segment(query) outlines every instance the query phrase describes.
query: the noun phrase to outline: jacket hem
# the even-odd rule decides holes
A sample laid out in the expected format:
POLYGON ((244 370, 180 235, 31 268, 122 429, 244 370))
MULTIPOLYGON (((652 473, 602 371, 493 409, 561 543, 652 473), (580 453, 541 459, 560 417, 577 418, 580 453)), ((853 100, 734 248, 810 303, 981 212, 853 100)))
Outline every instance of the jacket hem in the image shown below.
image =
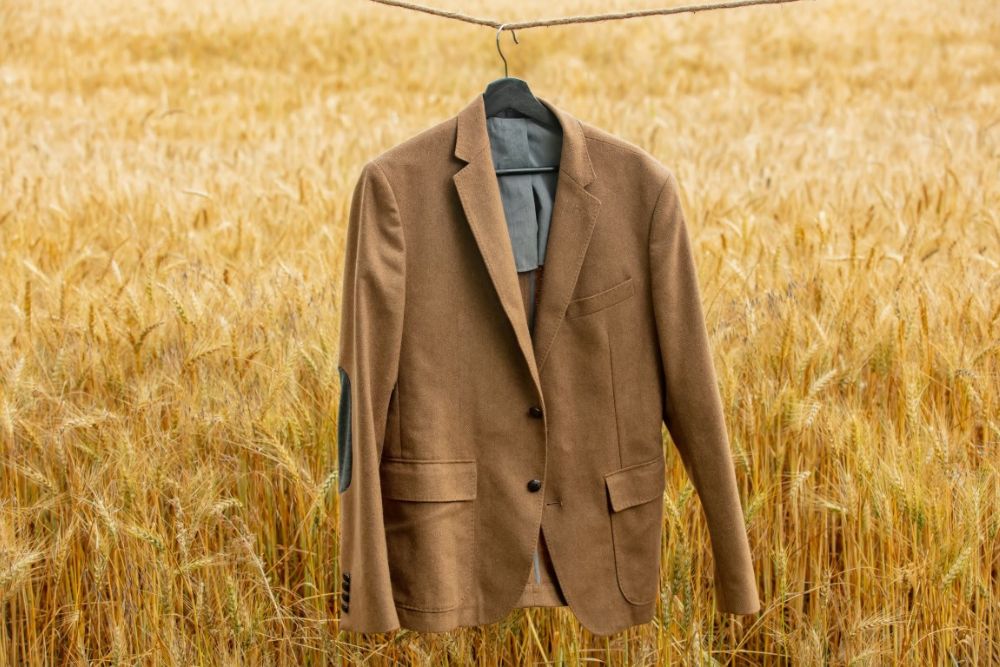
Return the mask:
POLYGON ((514 608, 535 607, 555 607, 568 606, 566 601, 557 585, 553 583, 529 583, 525 587, 518 601, 514 608))
MULTIPOLYGON (((438 612, 421 612, 398 608, 400 627, 420 632, 446 632, 465 627, 477 627, 499 621, 519 607, 511 607, 493 620, 486 620, 470 616, 468 607, 438 612)), ((594 625, 583 621, 578 612, 573 611, 581 625, 593 635, 602 637, 616 634, 632 627, 649 623, 654 617, 656 601, 640 605, 630 605, 626 611, 613 619, 603 616, 602 621, 611 624, 594 625)))

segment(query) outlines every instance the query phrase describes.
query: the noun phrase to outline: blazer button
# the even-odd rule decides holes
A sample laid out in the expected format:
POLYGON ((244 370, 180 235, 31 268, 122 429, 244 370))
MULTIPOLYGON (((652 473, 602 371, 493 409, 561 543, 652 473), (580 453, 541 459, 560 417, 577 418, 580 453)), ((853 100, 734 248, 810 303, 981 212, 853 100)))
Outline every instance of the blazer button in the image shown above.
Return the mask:
POLYGON ((349 585, 351 577, 349 573, 345 572, 343 573, 342 574, 342 578, 344 582, 344 583, 349 585))
POLYGON ((349 610, 349 605, 345 603, 341 603, 341 608, 342 612, 347 613, 349 610))
POLYGON ((531 417, 536 418, 541 418, 543 415, 543 410, 538 406, 531 406, 529 409, 529 413, 531 417))
POLYGON ((535 492, 541 488, 542 484, 541 480, 537 479, 532 479, 527 484, 528 491, 535 492))

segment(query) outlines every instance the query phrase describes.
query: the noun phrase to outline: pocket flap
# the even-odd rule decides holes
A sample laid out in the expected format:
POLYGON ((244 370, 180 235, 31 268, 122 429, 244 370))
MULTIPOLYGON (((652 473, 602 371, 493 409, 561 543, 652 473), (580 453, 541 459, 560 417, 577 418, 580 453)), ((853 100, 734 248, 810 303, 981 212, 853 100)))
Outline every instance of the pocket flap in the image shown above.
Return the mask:
POLYGON ((612 507, 615 512, 662 497, 665 486, 664 460, 661 455, 653 459, 628 466, 606 474, 605 479, 608 492, 612 507))
POLYGON ((454 501, 475 499, 477 490, 477 471, 475 459, 457 460, 435 460, 383 458, 380 470, 383 497, 402 500, 419 501, 454 501))

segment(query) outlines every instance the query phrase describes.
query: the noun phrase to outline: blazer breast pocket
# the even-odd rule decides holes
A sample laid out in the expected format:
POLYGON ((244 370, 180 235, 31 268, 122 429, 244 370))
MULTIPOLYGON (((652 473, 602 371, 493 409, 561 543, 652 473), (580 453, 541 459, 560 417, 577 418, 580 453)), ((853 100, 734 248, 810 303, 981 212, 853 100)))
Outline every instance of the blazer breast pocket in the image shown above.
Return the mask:
POLYGON ((567 307, 566 318, 574 318, 591 314, 608 308, 633 296, 635 291, 633 278, 629 277, 615 285, 591 295, 571 300, 567 307))

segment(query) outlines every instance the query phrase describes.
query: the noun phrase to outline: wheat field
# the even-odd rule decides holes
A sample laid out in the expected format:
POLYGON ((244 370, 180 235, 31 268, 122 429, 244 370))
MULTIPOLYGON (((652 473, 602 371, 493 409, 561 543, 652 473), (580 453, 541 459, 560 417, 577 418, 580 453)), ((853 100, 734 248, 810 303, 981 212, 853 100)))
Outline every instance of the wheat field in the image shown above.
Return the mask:
MULTIPOLYGON (((701 507, 666 431, 668 465, 660 599, 653 622, 604 639, 584 631, 568 608, 517 610, 496 624, 441 634, 354 635, 338 632, 336 428, 339 289, 350 192, 366 160, 459 111, 503 71, 493 29, 357 0, 88 2, 2 0, 0 15, 0 665, 616 664, 981 665, 1000 663, 1000 11, 997 0, 830 0, 524 30, 502 35, 511 75, 526 79, 536 94, 652 153, 676 173, 690 227, 763 606, 756 616, 727 616, 714 611, 709 537, 701 507)), ((671 5, 604 1, 529 3, 441 0, 436 6, 508 21, 671 5)))

